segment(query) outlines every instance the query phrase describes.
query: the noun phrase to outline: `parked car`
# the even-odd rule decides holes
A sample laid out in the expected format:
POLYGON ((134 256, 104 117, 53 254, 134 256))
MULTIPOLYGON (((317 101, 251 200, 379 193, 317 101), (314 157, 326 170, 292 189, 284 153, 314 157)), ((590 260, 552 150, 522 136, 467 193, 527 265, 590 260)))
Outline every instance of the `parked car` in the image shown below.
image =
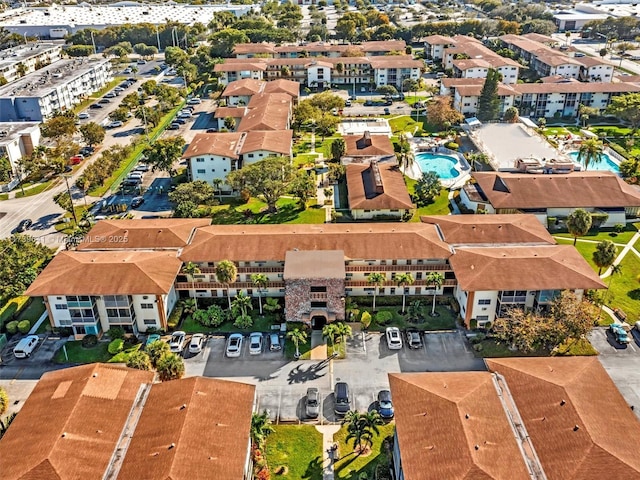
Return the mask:
POLYGON ((131 83, 136 83, 137 81, 137 79, 132 77, 128 77, 130 78, 127 78, 127 81, 131 83))
POLYGON ((243 335, 238 333, 234 333, 229 336, 227 345, 226 350, 226 357, 238 357, 241 355, 243 339, 243 335))
POLYGON ((178 118, 192 118, 192 116, 191 112, 187 111, 182 111, 178 116, 178 118))
POLYGON ((278 334, 274 333, 270 333, 272 334, 269 334, 269 350, 272 351, 280 351, 282 347, 281 348, 280 340, 278 334))
POLYGON ((14 347, 13 351, 15 358, 25 358, 29 357, 38 344, 39 338, 37 335, 29 335, 18 342, 18 344, 14 347))
POLYGON ((417 349, 422 348, 422 342, 421 337, 419 332, 415 330, 409 330, 406 332, 407 342, 408 346, 413 349, 417 349))
POLYGON ((307 389, 305 401, 305 416, 308 418, 314 419, 318 417, 320 408, 320 400, 318 388, 312 387, 307 389))
POLYGON ((150 168, 147 164, 141 163, 134 168, 134 171, 137 171, 146 172, 150 170, 150 168))
POLYGON ((191 105, 200 104, 201 104, 201 99, 196 97, 189 99, 187 103, 191 105))
POLYGON ((180 128, 180 124, 176 122, 172 122, 167 128, 169 130, 176 130, 180 128))
POLYGON ((90 105, 89 109, 101 109, 104 107, 101 104, 97 103, 90 105))
POLYGON ((132 69, 131 68, 127 68, 123 70, 123 73, 126 74, 130 74, 132 73, 132 69))
POLYGON ((637 321, 635 324, 635 328, 639 333, 640 331, 640 321, 637 321))
POLYGON ((155 342, 161 340, 161 336, 158 334, 152 334, 150 335, 149 335, 145 344, 145 348, 146 347, 155 342))
POLYGON ((143 65, 147 63, 145 60, 141 59, 140 58, 137 62, 138 65, 143 65))
POLYGON ((384 107, 384 114, 386 115, 390 115, 390 110, 387 106, 385 109, 384 107))
POLYGON ((170 351, 175 353, 179 353, 183 350, 186 337, 186 333, 183 331, 175 331, 172 335, 169 341, 170 351))
POLYGON ((132 199, 131 206, 132 208, 136 208, 140 206, 144 203, 144 197, 140 196, 137 196, 132 199))
POLYGON ((402 340, 401 336, 400 331, 397 327, 386 327, 386 337, 389 349, 393 350, 397 350, 402 349, 402 340))
POLYGON ((263 338, 262 334, 258 332, 254 332, 249 336, 250 342, 249 351, 250 355, 257 355, 262 353, 262 346, 263 338))
POLYGON ((177 117, 179 118, 174 119, 174 123, 176 123, 180 125, 182 125, 186 124, 186 119, 181 117, 177 117))
POLYGON ((17 232, 20 233, 25 231, 29 229, 33 223, 31 219, 24 219, 19 222, 19 223, 16 229, 17 232))
POLYGON ((350 398, 349 393, 349 388, 347 382, 338 382, 335 386, 334 392, 335 400, 334 411, 337 416, 343 416, 351 410, 350 398))
POLYGON ((99 104, 107 104, 111 103, 111 100, 107 98, 103 98, 98 101, 99 104))
POLYGON ((384 419, 392 419, 394 416, 394 409, 391 398, 391 392, 388 390, 381 390, 378 394, 378 409, 380 416, 384 419))
POLYGON ((191 339, 188 349, 190 354, 191 353, 196 354, 201 352, 203 347, 204 342, 204 338, 205 339, 203 334, 197 333, 199 334, 194 334, 191 339))
POLYGON ((206 133, 217 133, 217 129, 215 128, 211 128, 206 130, 206 133))
POLYGON ((352 104, 351 100, 347 100, 346 102, 345 100, 345 106, 347 107, 351 107, 352 105, 352 104))
POLYGON ((622 344, 626 344, 630 343, 630 339, 628 334, 620 324, 612 323, 609 328, 615 339, 618 343, 622 344))
POLYGON ((81 112, 78 116, 79 120, 80 118, 81 120, 90 118, 90 116, 88 112, 81 112))
POLYGON ((79 155, 75 155, 69 159, 69 164, 73 165, 77 165, 81 163, 84 158, 84 157, 79 155))
POLYGON ((114 88, 114 93, 117 95, 125 90, 125 87, 119 86, 114 88))
POLYGON ((108 124, 107 128, 118 128, 124 125, 122 121, 113 121, 108 124))
POLYGON ((94 152, 94 148, 91 146, 85 146, 80 149, 79 153, 85 157, 86 157, 90 155, 94 152))
POLYGON ((116 93, 112 91, 113 92, 109 92, 105 94, 104 98, 114 98, 116 97, 116 93))

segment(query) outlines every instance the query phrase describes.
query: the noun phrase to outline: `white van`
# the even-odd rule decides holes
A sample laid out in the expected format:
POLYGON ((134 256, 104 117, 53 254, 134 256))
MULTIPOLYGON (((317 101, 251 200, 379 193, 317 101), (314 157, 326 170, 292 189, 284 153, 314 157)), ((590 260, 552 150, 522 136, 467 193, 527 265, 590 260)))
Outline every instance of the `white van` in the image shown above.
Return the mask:
POLYGON ((19 342, 13 350, 15 358, 25 358, 29 357, 38 344, 39 337, 36 335, 30 335, 19 341, 19 342))

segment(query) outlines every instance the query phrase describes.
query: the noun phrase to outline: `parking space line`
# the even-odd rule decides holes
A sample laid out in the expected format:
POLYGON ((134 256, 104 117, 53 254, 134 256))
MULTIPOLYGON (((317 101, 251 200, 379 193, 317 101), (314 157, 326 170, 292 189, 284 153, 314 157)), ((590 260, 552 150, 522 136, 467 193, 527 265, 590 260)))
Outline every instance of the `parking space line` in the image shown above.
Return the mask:
POLYGON ((440 340, 442 345, 445 352, 445 353, 447 352, 446 343, 442 337, 439 337, 440 340))

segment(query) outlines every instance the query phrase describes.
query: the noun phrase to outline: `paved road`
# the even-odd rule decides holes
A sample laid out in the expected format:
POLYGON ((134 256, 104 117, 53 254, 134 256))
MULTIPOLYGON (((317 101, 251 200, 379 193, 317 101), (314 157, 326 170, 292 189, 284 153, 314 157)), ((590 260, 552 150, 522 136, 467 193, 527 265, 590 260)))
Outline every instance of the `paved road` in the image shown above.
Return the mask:
MULTIPOLYGON (((571 38, 571 46, 582 52, 594 57, 601 58, 599 54, 600 50, 604 47, 604 43, 601 41, 586 39, 581 39, 578 34, 573 34, 571 38)), ((620 62, 619 54, 615 53, 612 55, 607 55, 603 60, 617 68, 621 66, 625 69, 636 74, 640 74, 640 64, 635 61, 624 59, 620 62)), ((551 36, 557 40, 559 45, 564 45, 566 41, 565 33, 558 33, 551 36)))

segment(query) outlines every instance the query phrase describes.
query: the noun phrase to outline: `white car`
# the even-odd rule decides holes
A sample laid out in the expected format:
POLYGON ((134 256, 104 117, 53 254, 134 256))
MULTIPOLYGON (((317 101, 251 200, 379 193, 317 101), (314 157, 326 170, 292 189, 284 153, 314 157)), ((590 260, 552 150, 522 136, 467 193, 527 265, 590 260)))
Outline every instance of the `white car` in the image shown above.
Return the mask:
POLYGON ((201 99, 196 97, 189 99, 187 103, 190 105, 201 104, 201 99))
POLYGON ((188 349, 190 353, 196 354, 202 351, 203 346, 204 342, 204 335, 202 334, 194 334, 191 339, 188 349))
POLYGON ((192 118, 193 115, 188 111, 182 111, 178 116, 178 118, 192 118))
POLYGON ((169 341, 170 351, 176 353, 182 352, 184 345, 186 334, 184 331, 175 331, 172 335, 169 341))
POLYGON ((229 336, 226 351, 226 357, 238 357, 241 355, 243 339, 243 335, 238 333, 234 333, 229 336))
POLYGON ((402 349, 403 344, 401 335, 400 330, 396 327, 387 327, 386 330, 386 336, 389 350, 398 350, 402 349))
POLYGON ((118 128, 124 125, 122 121, 113 121, 108 124, 107 128, 118 128))
POLYGON ((89 119, 90 117, 89 113, 85 112, 83 112, 78 115, 78 118, 82 120, 83 119, 89 119))
POLYGON ((255 332, 250 335, 250 344, 249 351, 250 355, 257 355, 262 353, 262 349, 263 337, 261 333, 255 332))
POLYGON ((103 96, 105 97, 103 98, 114 98, 116 97, 116 93, 112 91, 113 92, 109 92, 103 96))

